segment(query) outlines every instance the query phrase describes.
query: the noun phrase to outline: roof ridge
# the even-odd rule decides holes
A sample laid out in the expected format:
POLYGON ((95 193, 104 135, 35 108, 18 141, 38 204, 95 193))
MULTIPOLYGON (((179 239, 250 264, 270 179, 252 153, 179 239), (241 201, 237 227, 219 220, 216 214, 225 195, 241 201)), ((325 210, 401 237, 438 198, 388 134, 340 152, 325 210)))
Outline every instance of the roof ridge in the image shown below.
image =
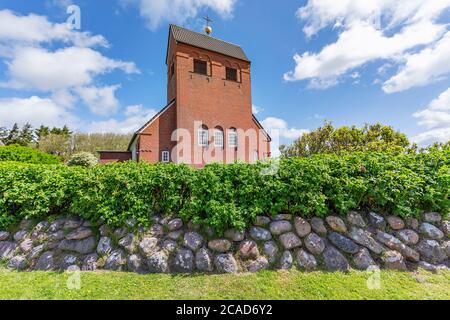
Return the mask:
POLYGON ((227 41, 214 37, 206 35, 196 31, 194 31, 190 29, 173 24, 170 24, 170 26, 172 26, 189 31, 202 36, 208 39, 212 39, 228 44, 241 48, 242 48, 240 45, 227 41))

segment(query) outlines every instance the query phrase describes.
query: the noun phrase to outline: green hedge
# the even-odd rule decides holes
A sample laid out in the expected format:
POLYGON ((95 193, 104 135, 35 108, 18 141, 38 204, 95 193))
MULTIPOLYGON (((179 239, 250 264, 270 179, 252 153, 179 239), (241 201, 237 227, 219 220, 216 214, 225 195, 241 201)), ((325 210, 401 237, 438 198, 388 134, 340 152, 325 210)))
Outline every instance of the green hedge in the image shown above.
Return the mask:
POLYGON ((229 227, 244 228, 251 223, 256 215, 273 215, 281 213, 290 213, 307 217, 312 215, 325 216, 331 212, 344 213, 352 209, 369 210, 406 217, 415 216, 426 210, 437 211, 447 215, 450 207, 449 195, 450 183, 450 152, 446 150, 412 155, 395 155, 379 153, 356 153, 345 155, 322 155, 309 158, 294 158, 256 164, 210 165, 201 170, 193 169, 183 165, 153 165, 129 163, 82 168, 78 167, 34 165, 0 164, 0 226, 5 226, 16 222, 25 217, 38 218, 56 214, 75 214, 92 221, 102 219, 113 225, 119 225, 130 219, 135 219, 141 225, 149 224, 153 215, 158 214, 170 215, 176 214, 187 220, 191 219, 204 226, 211 226, 220 232, 229 227))
POLYGON ((25 163, 36 164, 57 164, 62 162, 62 158, 55 156, 30 148, 17 145, 10 145, 8 146, 0 146, 0 162, 5 161, 12 161, 25 163))

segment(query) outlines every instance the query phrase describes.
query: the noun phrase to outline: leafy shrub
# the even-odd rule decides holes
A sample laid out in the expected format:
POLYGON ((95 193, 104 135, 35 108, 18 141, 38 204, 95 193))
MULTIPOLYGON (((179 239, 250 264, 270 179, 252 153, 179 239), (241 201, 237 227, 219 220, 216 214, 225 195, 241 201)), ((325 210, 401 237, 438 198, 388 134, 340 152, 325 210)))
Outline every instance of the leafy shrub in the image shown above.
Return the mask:
POLYGON ((377 123, 372 125, 366 124, 360 129, 355 126, 349 127, 345 126, 337 128, 334 127, 331 122, 325 121, 324 125, 313 131, 303 135, 293 142, 291 146, 281 145, 280 150, 283 157, 294 157, 298 156, 305 157, 316 154, 331 153, 339 154, 345 152, 353 152, 358 151, 363 152, 395 152, 399 153, 406 152, 414 152, 417 147, 415 144, 411 146, 405 134, 396 131, 393 127, 384 125, 377 123))
POLYGON ((57 164, 61 162, 61 158, 45 153, 38 151, 34 149, 17 145, 10 145, 8 146, 0 146, 0 161, 11 161, 27 163, 34 164, 57 164))
POLYGON ((94 166, 98 164, 98 159, 92 154, 88 152, 81 152, 71 156, 68 162, 67 163, 68 166, 77 166, 90 167, 94 166))
POLYGON ((369 210, 406 217, 416 216, 423 211, 437 211, 447 215, 450 207, 449 193, 450 187, 450 151, 446 149, 417 154, 405 155, 382 153, 354 153, 343 155, 318 155, 307 158, 290 158, 279 161, 263 162, 253 165, 239 163, 228 165, 211 164, 200 170, 181 165, 154 165, 133 163, 115 164, 87 168, 58 165, 50 166, 0 163, 0 228, 26 217, 39 218, 54 214, 73 214, 92 221, 102 219, 112 225, 119 226, 129 219, 135 219, 139 225, 149 225, 154 214, 171 215, 176 214, 186 220, 193 220, 203 226, 211 226, 220 232, 230 227, 243 228, 252 223, 256 215, 273 215, 287 213, 308 217, 315 215, 324 216, 332 212, 344 214, 350 210, 369 210), (272 174, 265 174, 269 169, 274 169, 272 174))

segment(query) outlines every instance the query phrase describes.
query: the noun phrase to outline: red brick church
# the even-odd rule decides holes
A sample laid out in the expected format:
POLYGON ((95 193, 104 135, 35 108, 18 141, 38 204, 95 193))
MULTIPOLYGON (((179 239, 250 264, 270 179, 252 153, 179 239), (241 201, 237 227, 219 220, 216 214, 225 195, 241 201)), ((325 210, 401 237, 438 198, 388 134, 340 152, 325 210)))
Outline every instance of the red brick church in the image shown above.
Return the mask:
MULTIPOLYGON (((167 104, 162 110, 135 132, 126 152, 100 151, 100 159, 102 163, 132 160, 154 163, 163 162, 185 163, 198 167, 211 162, 231 163, 237 161, 252 162, 270 157, 270 146, 271 138, 253 114, 252 109, 251 82, 250 69, 251 63, 241 47, 209 36, 171 25, 169 31, 166 60, 167 70, 167 104)), ((211 30, 208 26, 206 30, 209 34, 211 30)))

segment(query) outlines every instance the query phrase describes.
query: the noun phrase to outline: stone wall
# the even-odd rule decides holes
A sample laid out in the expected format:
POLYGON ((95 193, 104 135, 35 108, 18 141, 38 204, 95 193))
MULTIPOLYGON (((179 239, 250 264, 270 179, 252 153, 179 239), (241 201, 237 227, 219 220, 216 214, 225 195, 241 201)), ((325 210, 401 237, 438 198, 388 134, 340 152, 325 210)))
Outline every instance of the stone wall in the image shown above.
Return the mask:
POLYGON ((329 216, 325 219, 318 218, 306 219, 289 215, 280 215, 272 219, 265 217, 257 217, 255 224, 245 232, 228 230, 223 237, 216 237, 213 230, 202 230, 192 223, 184 224, 180 219, 154 218, 154 224, 148 229, 134 228, 132 222, 122 228, 112 229, 105 225, 93 224, 70 216, 37 223, 27 220, 22 221, 14 232, 0 231, 0 260, 7 268, 19 270, 62 270, 78 268, 86 271, 100 269, 146 273, 180 273, 203 272, 220 273, 253 272, 263 269, 284 269, 297 268, 308 271, 318 270, 347 271, 352 268, 364 270, 373 265, 388 269, 413 270, 420 267, 431 271, 450 268, 450 221, 444 221, 438 213, 424 213, 421 220, 411 219, 405 220, 392 216, 386 218, 374 213, 349 212, 346 216, 329 216))

